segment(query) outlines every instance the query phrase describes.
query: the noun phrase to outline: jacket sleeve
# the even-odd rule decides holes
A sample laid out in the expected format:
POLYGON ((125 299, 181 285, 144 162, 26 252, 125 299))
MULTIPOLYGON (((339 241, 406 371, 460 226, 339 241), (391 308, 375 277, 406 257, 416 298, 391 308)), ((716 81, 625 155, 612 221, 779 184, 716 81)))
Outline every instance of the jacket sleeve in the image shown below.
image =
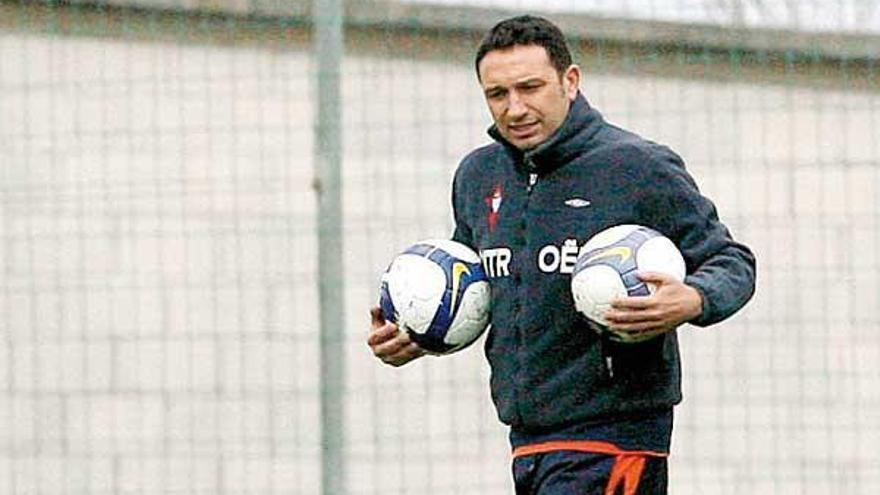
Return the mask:
POLYGON ((462 188, 462 179, 464 163, 457 169, 452 186, 452 205, 454 224, 454 231, 452 236, 452 240, 467 245, 472 249, 476 250, 474 243, 472 230, 466 222, 466 208, 462 188))
POLYGON ((646 175, 649 182, 642 187, 638 204, 640 216, 644 216, 679 247, 685 259, 687 267, 686 283, 699 291, 703 298, 702 314, 689 323, 699 326, 707 326, 726 319, 744 306, 754 293, 756 261, 754 255, 748 247, 734 240, 726 226, 720 221, 714 204, 707 198, 701 195, 693 179, 687 172, 681 159, 668 149, 662 148, 660 152, 652 156, 652 171, 646 175))

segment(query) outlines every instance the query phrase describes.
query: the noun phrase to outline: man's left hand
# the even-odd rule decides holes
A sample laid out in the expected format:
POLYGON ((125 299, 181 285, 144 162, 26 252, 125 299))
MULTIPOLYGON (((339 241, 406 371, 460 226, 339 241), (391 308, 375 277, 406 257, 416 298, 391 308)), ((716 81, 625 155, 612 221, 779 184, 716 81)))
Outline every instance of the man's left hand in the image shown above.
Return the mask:
POLYGON ((611 307, 604 315, 611 329, 618 332, 633 332, 643 335, 647 333, 662 334, 702 314, 702 296, 696 289, 667 274, 652 272, 642 272, 638 276, 643 282, 653 285, 655 289, 653 295, 619 298, 612 302, 611 307))

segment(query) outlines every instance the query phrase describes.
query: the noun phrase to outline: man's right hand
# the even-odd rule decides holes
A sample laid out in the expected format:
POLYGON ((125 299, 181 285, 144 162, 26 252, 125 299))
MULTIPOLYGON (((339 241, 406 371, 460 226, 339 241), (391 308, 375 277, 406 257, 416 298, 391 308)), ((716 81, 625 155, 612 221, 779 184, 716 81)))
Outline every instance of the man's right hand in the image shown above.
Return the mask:
POLYGON ((385 320, 382 310, 378 306, 370 309, 372 330, 368 336, 367 343, 376 357, 386 364, 397 367, 401 366, 426 354, 424 350, 419 347, 417 343, 413 342, 407 332, 401 332, 396 324, 385 320))

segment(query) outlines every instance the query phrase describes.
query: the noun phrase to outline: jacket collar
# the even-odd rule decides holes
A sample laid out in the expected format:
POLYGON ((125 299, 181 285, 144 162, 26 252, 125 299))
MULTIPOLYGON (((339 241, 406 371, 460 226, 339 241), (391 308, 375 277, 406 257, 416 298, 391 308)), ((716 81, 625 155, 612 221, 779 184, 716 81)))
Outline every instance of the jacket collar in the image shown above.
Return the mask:
POLYGON ((601 114, 590 106, 583 94, 579 92, 572 104, 566 117, 559 129, 547 140, 534 148, 524 151, 520 150, 507 141, 499 132, 496 125, 492 125, 488 130, 489 135, 495 140, 502 144, 518 165, 525 167, 531 172, 543 174, 551 171, 566 163, 583 150, 585 144, 592 138, 603 122, 601 114))

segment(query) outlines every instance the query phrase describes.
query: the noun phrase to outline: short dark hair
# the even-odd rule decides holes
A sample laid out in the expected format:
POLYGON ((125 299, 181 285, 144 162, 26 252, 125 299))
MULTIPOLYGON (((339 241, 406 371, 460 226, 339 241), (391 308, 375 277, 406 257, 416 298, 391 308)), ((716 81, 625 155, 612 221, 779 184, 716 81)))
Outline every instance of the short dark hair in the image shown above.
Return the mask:
POLYGON ((560 29, 546 18, 528 15, 522 15, 501 21, 493 27, 482 41, 478 49, 475 60, 475 67, 478 79, 480 78, 479 69, 480 62, 490 51, 509 48, 521 45, 539 45, 545 49, 553 66, 561 77, 572 63, 572 58, 564 37, 560 29))

